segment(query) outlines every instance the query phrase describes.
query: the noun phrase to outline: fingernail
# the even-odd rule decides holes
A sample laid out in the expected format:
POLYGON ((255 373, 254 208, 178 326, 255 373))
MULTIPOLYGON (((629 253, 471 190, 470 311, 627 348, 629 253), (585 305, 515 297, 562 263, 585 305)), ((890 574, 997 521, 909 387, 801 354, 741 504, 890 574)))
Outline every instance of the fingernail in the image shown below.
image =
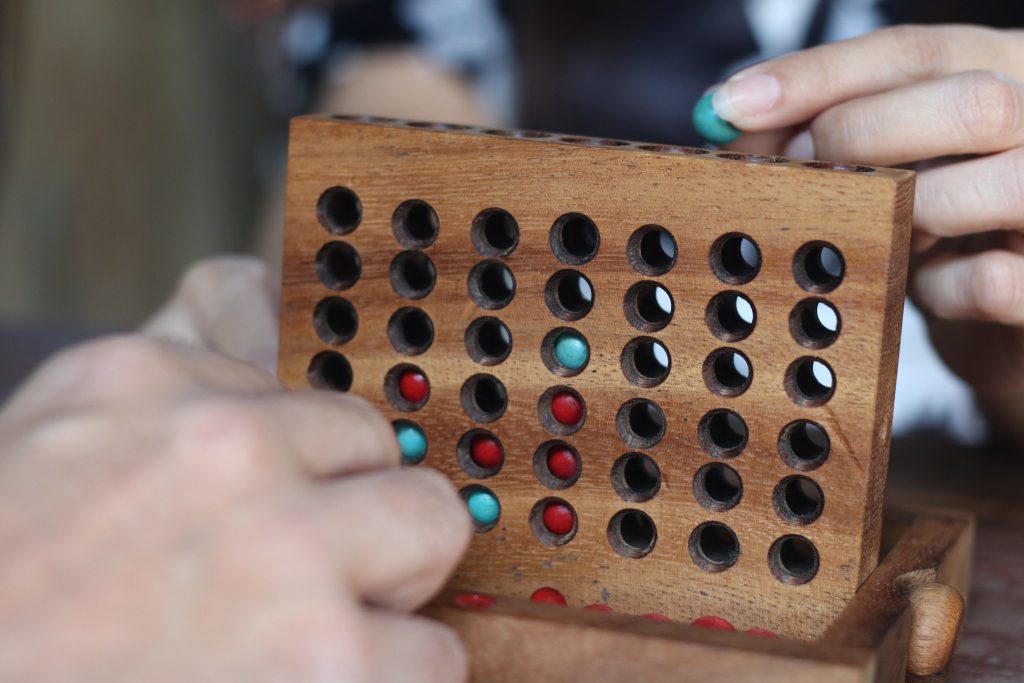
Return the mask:
POLYGON ((781 94, 780 82, 771 74, 755 74, 746 76, 742 74, 727 81, 713 94, 712 104, 716 113, 722 118, 731 122, 740 122, 745 118, 763 114, 771 110, 777 103, 781 94))
POLYGON ((810 131, 804 131, 792 139, 784 150, 783 155, 787 157, 802 159, 813 159, 815 156, 813 139, 810 131))

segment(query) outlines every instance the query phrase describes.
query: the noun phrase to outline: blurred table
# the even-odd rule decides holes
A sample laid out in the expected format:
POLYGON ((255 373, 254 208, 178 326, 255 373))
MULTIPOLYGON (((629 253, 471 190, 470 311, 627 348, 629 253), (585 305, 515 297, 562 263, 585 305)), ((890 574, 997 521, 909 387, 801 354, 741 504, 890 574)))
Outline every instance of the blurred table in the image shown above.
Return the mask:
MULTIPOLYGON (((972 511, 979 518, 966 625, 949 674, 949 683, 1007 683, 1024 681, 1024 450, 1013 452, 992 448, 978 449, 960 447, 940 439, 922 435, 894 441, 887 497, 889 501, 972 511)), ((37 364, 56 349, 87 337, 88 333, 45 328, 19 328, 0 324, 0 401, 37 364)))

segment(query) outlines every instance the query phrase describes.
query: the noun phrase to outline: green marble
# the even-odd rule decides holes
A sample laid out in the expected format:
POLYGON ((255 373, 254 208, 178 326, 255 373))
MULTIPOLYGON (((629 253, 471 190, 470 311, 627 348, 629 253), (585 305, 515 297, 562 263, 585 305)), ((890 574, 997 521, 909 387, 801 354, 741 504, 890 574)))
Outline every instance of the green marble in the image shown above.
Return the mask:
POLYGON ((696 130, 701 136, 709 142, 716 145, 725 145, 734 141, 741 135, 741 131, 731 124, 718 116, 713 107, 712 102, 713 92, 707 92, 697 103, 693 112, 693 123, 696 130))

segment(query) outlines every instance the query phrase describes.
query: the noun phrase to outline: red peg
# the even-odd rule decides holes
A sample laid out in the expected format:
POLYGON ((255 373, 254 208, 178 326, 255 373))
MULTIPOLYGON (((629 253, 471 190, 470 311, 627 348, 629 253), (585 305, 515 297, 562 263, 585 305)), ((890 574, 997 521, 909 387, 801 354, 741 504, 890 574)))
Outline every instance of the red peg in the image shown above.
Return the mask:
POLYGON ((610 613, 615 611, 609 606, 604 604, 598 603, 593 604, 585 605, 584 609, 592 611, 610 613))
POLYGON ((562 391, 554 395, 551 399, 550 407, 552 415, 556 421, 565 426, 571 426, 575 425, 581 421, 583 417, 583 404, 580 398, 572 392, 566 391, 562 391))
POLYGON ((403 399, 411 403, 419 403, 425 400, 429 394, 429 382, 425 374, 417 370, 405 370, 400 374, 398 385, 399 392, 403 399))
POLYGON ((540 603, 546 603, 559 605, 563 606, 567 605, 567 601, 563 594, 557 590, 551 587, 543 587, 538 589, 530 596, 530 600, 540 603))
POLYGON ((557 536, 563 536, 570 533, 576 525, 575 516, 571 508, 565 503, 552 501, 546 504, 543 510, 542 519, 544 527, 551 533, 557 536))
POLYGON ((495 438, 489 435, 483 434, 479 434, 471 439, 470 452, 471 458, 476 465, 484 469, 493 469, 499 467, 502 463, 502 448, 500 442, 495 438))
POLYGON ((578 474, 580 466, 579 459, 572 449, 564 446, 555 446, 548 451, 547 460, 547 466, 552 475, 563 480, 569 480, 574 478, 578 474))
POLYGON ((731 631, 735 631, 735 627, 727 620, 721 617, 708 615, 700 617, 694 620, 691 624, 694 626, 716 630, 731 631))

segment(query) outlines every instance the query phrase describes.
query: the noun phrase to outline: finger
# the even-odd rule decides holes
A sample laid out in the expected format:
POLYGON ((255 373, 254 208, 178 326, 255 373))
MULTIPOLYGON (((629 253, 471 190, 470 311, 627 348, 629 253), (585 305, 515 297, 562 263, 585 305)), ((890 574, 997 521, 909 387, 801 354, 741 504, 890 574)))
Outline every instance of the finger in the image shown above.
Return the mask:
POLYGON ((950 237, 995 230, 1024 228, 1024 149, 1019 148, 1008 152, 933 168, 918 174, 916 188, 914 222, 916 230, 933 237, 950 237))
POLYGON ((202 260, 187 271, 170 301, 142 327, 146 335, 210 349, 253 364, 272 372, 276 364, 277 342, 277 287, 264 264, 255 258, 239 256, 228 256, 202 260))
POLYGON ((414 681, 425 683, 463 683, 468 680, 469 670, 468 659, 464 647, 454 630, 439 622, 424 617, 403 615, 373 610, 368 615, 364 632, 370 647, 369 661, 373 669, 368 680, 378 681, 382 683, 407 683, 414 681))
POLYGON ((396 609, 411 609, 425 602, 439 590, 459 560, 469 540, 472 526, 465 505, 446 478, 432 469, 403 469, 350 477, 315 488, 308 523, 319 544, 331 553, 351 590, 371 603, 396 609))
POLYGON ((844 160, 879 165, 890 165, 954 155, 999 152, 1024 144, 1024 84, 993 72, 974 71, 901 87, 876 95, 859 98, 828 109, 814 120, 811 129, 815 158, 844 160))
POLYGON ((1020 38, 997 30, 979 27, 950 25, 933 27, 904 26, 885 29, 850 40, 817 47, 757 64, 734 75, 714 93, 713 106, 719 116, 747 131, 759 131, 784 127, 806 121, 838 103, 920 81, 970 70, 1009 70, 1008 75, 1024 81, 1024 60, 1016 43, 1020 38))
POLYGON ((201 349, 154 340, 138 334, 111 336, 85 343, 57 354, 37 370, 11 401, 11 408, 51 414, 55 411, 96 406, 128 400, 139 401, 177 396, 204 389, 218 389, 235 394, 251 395, 279 391, 281 386, 272 376, 255 367, 201 349))
POLYGON ((787 143, 797 132, 793 129, 783 129, 744 134, 731 144, 723 146, 723 149, 753 154, 772 156, 781 154, 787 143))
POLYGON ((259 408, 266 420, 278 426, 275 430, 285 442, 285 452, 304 473, 314 477, 332 477, 378 469, 396 467, 400 462, 400 453, 394 431, 389 421, 378 411, 362 399, 351 395, 325 391, 295 391, 258 398, 259 408))
POLYGON ((918 267, 913 280, 915 300, 923 309, 940 319, 949 320, 973 320, 1013 325, 1024 325, 1024 256, 1003 250, 995 250, 967 256, 945 255, 918 267))

